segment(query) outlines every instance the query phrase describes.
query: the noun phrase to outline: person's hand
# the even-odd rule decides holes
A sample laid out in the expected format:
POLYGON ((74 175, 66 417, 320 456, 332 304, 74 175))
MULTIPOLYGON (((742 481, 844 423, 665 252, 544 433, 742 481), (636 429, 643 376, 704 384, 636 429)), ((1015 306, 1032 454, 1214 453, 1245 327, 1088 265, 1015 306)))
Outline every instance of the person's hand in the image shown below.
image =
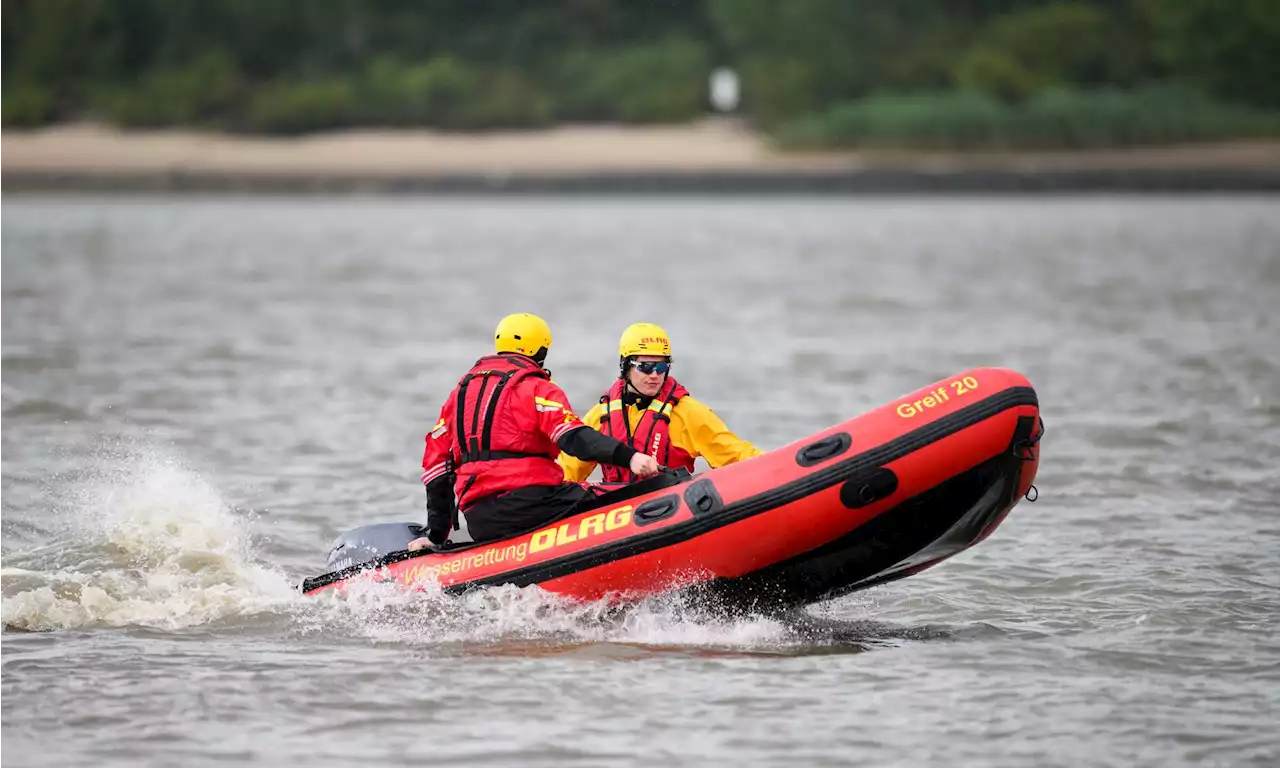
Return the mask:
POLYGON ((629 463, 630 470, 638 477, 648 477, 656 474, 661 471, 661 467, 657 462, 655 458, 647 454, 637 452, 631 459, 629 463))
POLYGON ((407 546, 407 551, 418 551, 424 549, 434 549, 435 546, 428 537, 421 537, 411 541, 407 546))

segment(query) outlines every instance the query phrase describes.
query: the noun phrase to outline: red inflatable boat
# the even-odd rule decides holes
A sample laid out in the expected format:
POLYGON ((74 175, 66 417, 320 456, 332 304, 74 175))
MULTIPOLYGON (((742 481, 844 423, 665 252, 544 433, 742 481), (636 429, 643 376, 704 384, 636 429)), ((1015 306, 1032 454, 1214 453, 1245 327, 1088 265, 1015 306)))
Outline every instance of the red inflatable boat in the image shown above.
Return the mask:
POLYGON ((877 409, 754 459, 696 475, 661 475, 600 497, 592 508, 542 528, 503 541, 455 546, 444 551, 409 553, 402 548, 422 530, 410 522, 360 528, 339 538, 330 554, 330 573, 304 580, 302 588, 308 595, 343 587, 354 580, 395 581, 411 586, 433 578, 448 592, 498 584, 531 585, 575 598, 633 600, 672 590, 698 586, 729 600, 784 607, 807 604, 918 573, 985 539, 1030 490, 1037 470, 1042 427, 1036 394, 1025 377, 1007 369, 975 369, 938 382, 877 409))

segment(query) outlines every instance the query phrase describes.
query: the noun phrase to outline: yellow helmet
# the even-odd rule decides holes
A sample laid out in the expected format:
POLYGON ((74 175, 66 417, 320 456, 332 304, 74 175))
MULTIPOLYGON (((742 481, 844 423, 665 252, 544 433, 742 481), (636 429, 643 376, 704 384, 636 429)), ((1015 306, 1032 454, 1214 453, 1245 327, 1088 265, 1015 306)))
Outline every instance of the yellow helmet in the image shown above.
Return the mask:
POLYGON ((544 360, 553 340, 548 324, 541 318, 532 314, 521 313, 509 315, 502 319, 495 330, 495 353, 518 353, 532 358, 540 363, 544 360))
POLYGON ((671 356, 671 347, 668 335, 662 327, 651 323, 637 323, 629 326, 624 330, 619 343, 619 357, 624 361, 628 358, 638 356, 662 356, 670 360, 671 356))

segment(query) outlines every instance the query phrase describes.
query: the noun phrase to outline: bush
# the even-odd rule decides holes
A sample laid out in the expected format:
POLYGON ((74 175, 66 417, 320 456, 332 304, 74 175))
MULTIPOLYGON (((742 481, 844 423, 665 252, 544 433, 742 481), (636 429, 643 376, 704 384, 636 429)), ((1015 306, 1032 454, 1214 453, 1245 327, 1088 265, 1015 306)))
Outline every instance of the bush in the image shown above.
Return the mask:
POLYGON ((554 112, 551 100, 536 84, 520 73, 504 69, 482 70, 450 57, 442 57, 421 64, 402 66, 389 59, 377 61, 365 71, 358 94, 360 123, 367 124, 426 127, 448 130, 475 130, 516 127, 533 127, 545 125, 551 121, 554 112))
POLYGON ((550 97, 533 82, 522 74, 511 70, 497 70, 486 74, 477 90, 469 95, 448 120, 436 123, 439 128, 466 130, 543 127, 552 123, 554 116, 554 105, 550 97))
POLYGON ((561 63, 556 77, 560 99, 558 110, 559 117, 570 120, 588 121, 603 120, 637 123, 675 122, 692 120, 705 111, 707 82, 710 70, 706 53, 700 43, 686 39, 670 39, 613 51, 580 51, 569 54, 561 63))
POLYGON ((296 134, 358 125, 438 128, 446 130, 477 130, 497 128, 546 126, 555 113, 550 100, 536 85, 517 72, 503 70, 481 71, 449 58, 439 58, 422 64, 403 66, 390 59, 377 60, 354 79, 334 78, 317 81, 277 81, 261 87, 252 96, 243 128, 249 131, 282 134, 296 134))
POLYGON ((1052 77, 1044 74, 1031 71, 1006 51, 986 46, 976 46, 968 51, 959 64, 957 79, 962 88, 991 95, 1006 101, 1021 101, 1052 84, 1052 77))
POLYGON ((784 125, 775 135, 782 147, 794 149, 834 148, 1015 149, 1064 149, 1116 147, 1280 135, 1280 113, 1264 112, 1215 101, 1195 91, 1168 85, 1128 91, 1109 89, 1086 91, 1059 89, 1046 91, 1022 105, 1010 105, 982 93, 964 92, 907 95, 882 95, 841 105, 784 125))
POLYGON ((1026 144, 1073 148, 1090 148, 1197 141, 1275 135, 1280 131, 1280 115, 1213 100, 1196 91, 1184 87, 1165 85, 1130 91, 1108 89, 1089 92, 1054 90, 1042 94, 1017 113, 1018 134, 1026 144))
POLYGON ((48 89, 34 83, 24 82, 6 86, 3 90, 3 126, 15 128, 28 128, 40 126, 51 122, 55 116, 55 99, 48 89))
POLYGON ((139 83, 106 85, 97 91, 93 100, 98 111, 111 120, 124 126, 153 127, 217 122, 225 118, 241 93, 239 77, 229 56, 213 51, 182 66, 150 72, 139 83))
POLYGON ((311 82, 278 81, 267 85, 254 92, 250 100, 243 127, 248 131, 275 134, 295 134, 344 127, 352 123, 355 112, 355 90, 346 79, 329 79, 311 82))
POLYGON ((360 80, 357 112, 360 122, 396 126, 438 125, 446 126, 459 121, 458 113, 481 87, 481 78, 477 72, 450 57, 441 57, 427 62, 405 66, 390 58, 381 58, 374 61, 365 69, 360 80))
POLYGON ((1008 100, 1025 100, 1040 91, 1059 84, 1070 83, 1086 87, 1103 83, 1131 84, 1140 76, 1149 56, 1141 50, 1143 46, 1118 26, 1118 20, 1097 7, 1078 2, 1064 2, 1029 8, 1000 17, 984 30, 956 64, 956 83, 963 88, 982 91, 1008 100))
POLYGON ((986 145, 999 142, 1002 128, 1007 119, 1008 107, 991 97, 977 92, 945 92, 933 94, 901 95, 886 94, 835 106, 829 109, 783 125, 776 135, 783 146, 789 148, 883 147, 904 146, 934 148, 986 145))

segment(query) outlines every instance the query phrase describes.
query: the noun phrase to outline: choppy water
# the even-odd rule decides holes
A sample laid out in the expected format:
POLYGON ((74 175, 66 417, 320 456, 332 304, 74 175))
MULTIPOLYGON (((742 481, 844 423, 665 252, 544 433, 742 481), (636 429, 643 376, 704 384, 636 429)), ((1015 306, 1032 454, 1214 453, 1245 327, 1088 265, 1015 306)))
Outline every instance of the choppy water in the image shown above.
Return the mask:
POLYGON ((3 756, 12 766, 265 763, 294 757, 311 765, 414 763, 520 765, 1274 765, 1280 758, 1280 318, 1280 209, 1273 198, 670 199, 11 199, 3 203, 3 756), (582 410, 613 376, 617 333, 636 319, 662 322, 673 335, 679 378, 744 436, 767 448, 783 444, 967 367, 996 364, 1024 371, 1038 388, 1047 428, 1035 505, 1022 503, 992 539, 925 574, 813 608, 806 623, 753 615, 723 620, 671 599, 628 612, 562 604, 532 587, 450 598, 371 588, 346 600, 300 598, 292 585, 321 570, 327 542, 353 525, 421 516, 420 443, 441 399, 507 311, 539 311, 553 323, 552 370, 582 410))

